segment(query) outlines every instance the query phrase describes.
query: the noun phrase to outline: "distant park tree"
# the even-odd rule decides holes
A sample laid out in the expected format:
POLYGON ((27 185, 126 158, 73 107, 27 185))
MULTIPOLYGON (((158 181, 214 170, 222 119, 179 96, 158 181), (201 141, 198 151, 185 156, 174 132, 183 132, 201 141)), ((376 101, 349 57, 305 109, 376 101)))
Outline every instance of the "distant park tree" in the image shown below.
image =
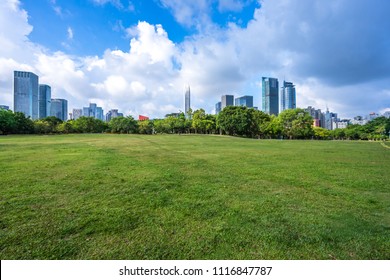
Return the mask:
POLYGON ((312 117, 306 112, 302 109, 289 109, 284 111, 279 114, 277 118, 279 118, 282 128, 282 134, 286 137, 290 139, 305 139, 309 138, 313 135, 313 131, 312 127, 313 121, 312 117))
POLYGON ((13 133, 18 134, 30 134, 34 133, 34 124, 32 120, 28 117, 26 117, 24 113, 20 112, 15 112, 14 114, 14 118, 16 122, 16 125, 14 129, 13 133))
POLYGON ((125 134, 136 133, 138 132, 138 126, 137 122, 133 117, 129 116, 125 117, 117 117, 112 119, 109 123, 109 128, 112 133, 121 133, 125 134))
POLYGON ((229 135, 248 136, 252 135, 251 127, 252 129, 252 116, 251 112, 247 107, 241 106, 227 106, 218 114, 217 119, 217 127, 221 129, 224 133, 229 135))
POLYGON ((14 114, 12 111, 8 110, 0 109, 0 135, 6 135, 15 131, 17 125, 14 114))
POLYGON ((88 117, 82 116, 73 122, 73 129, 75 132, 84 133, 100 133, 104 132, 107 128, 107 124, 101 120, 92 117, 88 117))
POLYGON ((153 132, 154 127, 153 126, 153 122, 149 120, 144 120, 142 121, 138 121, 138 130, 140 134, 152 134, 153 132))

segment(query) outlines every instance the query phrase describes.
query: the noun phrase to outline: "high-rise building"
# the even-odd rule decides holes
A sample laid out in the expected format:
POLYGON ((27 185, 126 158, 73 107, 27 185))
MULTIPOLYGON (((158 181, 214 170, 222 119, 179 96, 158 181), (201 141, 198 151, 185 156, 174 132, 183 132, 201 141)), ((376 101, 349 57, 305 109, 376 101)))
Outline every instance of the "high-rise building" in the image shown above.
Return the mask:
POLYGON ((4 105, 0 105, 0 109, 9 110, 9 106, 4 105))
POLYGON ((234 96, 232 95, 223 95, 221 98, 221 109, 222 111, 225 107, 230 106, 234 106, 234 96))
POLYGON ((58 118, 62 120, 62 121, 66 121, 67 120, 68 110, 68 104, 67 100, 63 99, 51 99, 51 113, 50 115, 58 118))
POLYGON ((105 119, 103 111, 104 110, 100 107, 96 107, 96 115, 95 117, 100 120, 104 121, 105 119))
POLYGON ((38 98, 39 106, 39 119, 45 118, 51 115, 51 87, 47 85, 41 84, 39 86, 39 94, 38 98))
POLYGON ((218 114, 220 113, 222 109, 221 108, 221 102, 217 102, 215 105, 215 113, 218 114))
POLYGON ((83 116, 83 110, 81 109, 73 109, 73 114, 72 116, 74 120, 76 120, 82 116, 83 116))
POLYGON ((337 128, 335 124, 336 124, 338 120, 337 118, 337 114, 329 111, 328 107, 327 110, 325 113, 325 123, 324 128, 329 130, 333 130, 333 129, 337 128))
POLYGON ((243 97, 236 98, 235 101, 235 106, 244 106, 249 108, 253 108, 253 96, 241 96, 243 97))
POLYGON ((317 126, 324 128, 326 127, 325 124, 325 114, 320 111, 322 110, 318 109, 316 110, 314 107, 310 106, 305 109, 304 110, 309 113, 309 114, 313 119, 316 127, 317 126))
POLYGON ((104 121, 104 113, 102 108, 97 106, 95 103, 91 103, 90 102, 89 107, 84 107, 83 110, 83 116, 96 118, 101 120, 104 121))
POLYGON ((33 73, 29 72, 18 71, 14 71, 14 112, 21 112, 30 117, 34 120, 38 119, 38 89, 39 79, 37 75, 33 73))
POLYGON ((119 113, 118 110, 118 109, 113 109, 109 111, 106 115, 106 121, 108 122, 112 119, 118 117, 123 117, 123 113, 119 113))
POLYGON ((278 115, 279 111, 279 86, 278 79, 274 78, 262 77, 262 110, 266 113, 272 115, 278 115))
POLYGON ((296 93, 295 86, 292 82, 288 82, 284 81, 283 84, 281 95, 281 108, 280 112, 281 112, 288 109, 296 109, 296 93))
POLYGON ((191 97, 190 94, 190 86, 188 86, 185 91, 185 114, 187 117, 191 117, 189 115, 189 111, 191 107, 190 98, 191 97))

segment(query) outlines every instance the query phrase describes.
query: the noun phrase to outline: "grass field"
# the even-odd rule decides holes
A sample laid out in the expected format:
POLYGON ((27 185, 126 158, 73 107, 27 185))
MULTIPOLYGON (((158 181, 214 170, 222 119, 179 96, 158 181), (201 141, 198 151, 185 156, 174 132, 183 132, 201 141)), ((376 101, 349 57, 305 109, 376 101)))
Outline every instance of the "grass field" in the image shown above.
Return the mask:
POLYGON ((128 135, 67 135, 63 136, 0 136, 0 259, 390 259, 390 151, 379 143, 340 141, 272 141, 213 136, 158 135, 154 136, 128 135))

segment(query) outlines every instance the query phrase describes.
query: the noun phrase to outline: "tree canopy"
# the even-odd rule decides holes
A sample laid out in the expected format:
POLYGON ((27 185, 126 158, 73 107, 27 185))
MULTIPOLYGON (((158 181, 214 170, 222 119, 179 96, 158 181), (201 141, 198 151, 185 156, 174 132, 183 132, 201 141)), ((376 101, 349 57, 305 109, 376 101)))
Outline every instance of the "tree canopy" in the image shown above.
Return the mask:
POLYGON ((278 116, 270 115, 260 111, 242 106, 227 106, 217 115, 207 114, 203 108, 190 112, 191 116, 186 118, 185 114, 171 115, 163 119, 137 121, 131 116, 114 118, 107 123, 92 117, 81 117, 76 120, 69 120, 64 122, 55 117, 49 117, 33 121, 22 113, 18 112, 14 113, 9 110, 0 109, 0 134, 29 134, 80 133, 138 133, 142 134, 165 133, 171 134, 192 133, 208 134, 215 133, 244 137, 256 138, 313 139, 321 140, 336 139, 341 140, 345 139, 352 140, 381 140, 389 138, 390 128, 390 118, 379 117, 364 125, 350 125, 344 129, 329 130, 312 126, 313 120, 311 116, 302 109, 292 109, 281 112, 278 116))

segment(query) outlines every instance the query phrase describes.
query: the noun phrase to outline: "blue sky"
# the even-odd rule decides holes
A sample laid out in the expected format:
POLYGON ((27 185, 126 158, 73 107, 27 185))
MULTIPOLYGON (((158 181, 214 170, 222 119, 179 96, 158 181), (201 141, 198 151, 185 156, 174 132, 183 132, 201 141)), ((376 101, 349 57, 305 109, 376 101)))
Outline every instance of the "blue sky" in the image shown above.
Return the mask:
MULTIPOLYGON (((129 51, 129 35, 125 30, 137 25, 139 21, 145 21, 154 25, 161 24, 168 34, 168 38, 174 42, 179 44, 189 37, 197 34, 199 30, 196 25, 196 15, 189 19, 192 23, 186 23, 178 22, 171 7, 163 1, 155 0, 132 1, 124 0, 86 0, 82 1, 72 0, 23 0, 20 7, 28 11, 29 22, 34 28, 28 37, 31 41, 36 42, 52 50, 59 50, 76 55, 91 55, 102 54, 107 49, 129 51)), ((219 1, 211 1, 207 11, 200 10, 209 16, 212 23, 217 25, 220 29, 226 28, 229 23, 233 22, 240 26, 245 26, 253 18, 254 10, 261 6, 256 0, 249 0, 244 2, 234 1, 226 1, 225 7, 220 7, 219 1), (230 9, 228 3, 232 3, 230 9)))
POLYGON ((184 106, 184 89, 187 84, 191 85, 193 109, 202 108, 212 114, 215 104, 223 94, 254 95, 255 106, 261 106, 261 76, 269 76, 293 82, 297 90, 297 106, 302 107, 312 106, 322 109, 328 108, 343 117, 351 117, 390 110, 390 19, 387 13, 390 9, 390 1, 374 0, 261 0, 147 0, 143 1, 115 0, 2 0, 0 5, 0 104, 13 105, 13 70, 33 71, 40 76, 40 82, 51 85, 53 97, 69 99, 69 112, 74 108, 80 108, 93 101, 106 110, 116 108, 125 113, 135 116, 141 114, 162 118, 166 113, 182 111, 184 106))

